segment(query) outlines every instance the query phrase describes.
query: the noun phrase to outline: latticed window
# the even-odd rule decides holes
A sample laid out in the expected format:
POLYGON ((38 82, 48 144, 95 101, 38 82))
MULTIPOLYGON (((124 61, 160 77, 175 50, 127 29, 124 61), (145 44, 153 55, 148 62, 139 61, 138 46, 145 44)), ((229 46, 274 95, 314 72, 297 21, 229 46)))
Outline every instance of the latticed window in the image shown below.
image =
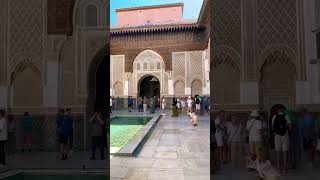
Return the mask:
POLYGON ((139 69, 140 71, 140 63, 136 63, 138 64, 136 66, 138 67, 136 67, 138 71, 139 69))
POLYGON ((143 69, 146 70, 147 68, 147 63, 144 63, 143 65, 143 69))
POLYGON ((150 63, 150 69, 153 70, 154 68, 154 63, 150 63))
POLYGON ((161 63, 159 61, 157 64, 157 69, 161 69, 161 63))

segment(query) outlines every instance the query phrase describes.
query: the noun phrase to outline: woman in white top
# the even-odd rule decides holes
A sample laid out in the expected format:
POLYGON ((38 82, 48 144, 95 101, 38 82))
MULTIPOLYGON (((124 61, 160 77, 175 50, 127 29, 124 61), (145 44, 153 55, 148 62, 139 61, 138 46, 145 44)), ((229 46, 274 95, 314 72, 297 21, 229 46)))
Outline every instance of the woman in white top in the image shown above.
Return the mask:
POLYGON ((0 110, 0 166, 5 166, 6 164, 5 159, 6 161, 5 148, 5 143, 7 142, 8 138, 8 134, 7 129, 8 131, 7 124, 6 115, 4 110, 0 110))
POLYGON ((165 108, 165 97, 163 96, 161 100, 161 107, 163 111, 165 108))
POLYGON ((262 123, 259 117, 260 117, 259 113, 257 110, 253 110, 250 115, 251 118, 248 122, 247 120, 246 129, 247 133, 249 137, 250 152, 251 156, 258 156, 258 149, 262 147, 262 123))
POLYGON ((225 112, 221 110, 217 116, 214 121, 216 128, 215 138, 216 140, 217 146, 217 150, 219 161, 220 162, 221 162, 226 159, 225 156, 224 152, 223 154, 224 146, 223 135, 225 131, 225 129, 223 125, 223 119, 225 115, 225 112))
POLYGON ((182 113, 184 114, 186 106, 186 102, 182 97, 181 99, 180 102, 181 100, 181 105, 182 113))
POLYGON ((188 115, 190 115, 192 109, 192 105, 193 101, 189 95, 187 102, 188 108, 188 115))

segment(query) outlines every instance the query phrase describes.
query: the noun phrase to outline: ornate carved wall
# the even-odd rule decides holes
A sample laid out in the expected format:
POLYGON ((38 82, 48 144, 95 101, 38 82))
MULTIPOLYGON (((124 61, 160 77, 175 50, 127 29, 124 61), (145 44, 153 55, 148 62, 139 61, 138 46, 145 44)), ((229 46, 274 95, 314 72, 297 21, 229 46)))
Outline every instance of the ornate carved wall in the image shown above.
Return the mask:
POLYGON ((46 28, 45 24, 46 20, 46 1, 40 0, 10 0, 8 2, 9 12, 8 27, 9 25, 8 34, 9 41, 8 46, 8 62, 7 66, 9 75, 11 74, 17 65, 22 61, 26 64, 36 64, 43 74, 43 66, 45 62, 44 58, 45 54, 44 50, 46 35, 46 28))
MULTIPOLYGON (((304 44, 304 27, 302 1, 298 0, 279 1, 269 0, 242 1, 236 0, 225 1, 221 0, 214 0, 211 2, 212 12, 211 34, 212 38, 212 64, 213 68, 212 76, 221 76, 219 77, 213 77, 212 88, 215 103, 225 103, 229 104, 245 102, 256 102, 253 100, 249 100, 241 98, 244 91, 256 92, 258 101, 266 107, 269 101, 267 96, 288 96, 287 104, 295 104, 296 91, 291 91, 284 95, 280 87, 283 82, 274 81, 272 87, 274 92, 280 93, 270 95, 261 89, 264 89, 263 83, 259 82, 265 74, 263 67, 264 63, 272 59, 270 67, 278 68, 278 66, 275 59, 279 58, 278 53, 285 55, 280 57, 283 69, 290 69, 291 75, 294 75, 294 80, 288 76, 284 76, 289 83, 284 88, 296 90, 295 82, 299 80, 305 80, 305 66, 306 62, 304 44), (228 81, 234 81, 236 85, 229 84, 228 81), (230 92, 222 90, 227 88, 233 90, 230 92), (231 73, 227 74, 223 73, 221 69, 231 73), (253 87, 252 82, 258 85, 253 87), (227 95, 229 99, 226 101, 227 95)), ((279 76, 281 71, 271 71, 279 76)), ((278 101, 274 97, 273 102, 278 101)))

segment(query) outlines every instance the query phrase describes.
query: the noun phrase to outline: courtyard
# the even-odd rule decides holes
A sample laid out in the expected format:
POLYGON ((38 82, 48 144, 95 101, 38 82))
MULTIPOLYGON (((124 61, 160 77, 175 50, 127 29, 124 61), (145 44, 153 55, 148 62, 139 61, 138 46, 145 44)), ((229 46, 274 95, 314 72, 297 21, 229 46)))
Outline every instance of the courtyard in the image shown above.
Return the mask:
MULTIPOLYGON (((136 155, 132 157, 120 156, 110 156, 110 175, 112 180, 171 180, 191 180, 195 179, 202 180, 208 180, 210 177, 210 136, 209 115, 199 116, 199 124, 195 127, 190 125, 190 121, 189 117, 185 115, 181 115, 178 117, 171 117, 171 112, 166 111, 159 120, 155 127, 151 132, 145 143, 141 145, 136 155)), ((117 114, 127 114, 123 112, 117 112, 117 114)))
MULTIPOLYGON (((242 180, 256 180, 257 178, 257 173, 255 172, 249 172, 244 168, 236 168, 238 169, 233 168, 229 165, 224 165, 218 173, 214 175, 211 175, 211 178, 215 180, 235 180, 233 179, 242 180)), ((311 180, 315 180, 319 179, 319 168, 312 168, 308 166, 306 162, 302 162, 300 166, 297 170, 289 170, 287 175, 280 178, 279 180, 300 180, 304 179, 311 180)))

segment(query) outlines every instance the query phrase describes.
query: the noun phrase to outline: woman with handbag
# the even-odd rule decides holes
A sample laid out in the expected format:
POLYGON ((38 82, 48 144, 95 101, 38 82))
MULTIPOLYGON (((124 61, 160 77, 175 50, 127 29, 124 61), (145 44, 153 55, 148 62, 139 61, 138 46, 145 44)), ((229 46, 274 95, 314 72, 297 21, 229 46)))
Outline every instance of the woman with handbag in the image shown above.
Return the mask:
POLYGON ((260 115, 258 111, 257 110, 253 110, 250 115, 251 119, 247 121, 246 127, 247 137, 247 141, 249 142, 250 150, 250 156, 256 156, 258 155, 258 151, 262 146, 262 123, 259 117, 260 115))

